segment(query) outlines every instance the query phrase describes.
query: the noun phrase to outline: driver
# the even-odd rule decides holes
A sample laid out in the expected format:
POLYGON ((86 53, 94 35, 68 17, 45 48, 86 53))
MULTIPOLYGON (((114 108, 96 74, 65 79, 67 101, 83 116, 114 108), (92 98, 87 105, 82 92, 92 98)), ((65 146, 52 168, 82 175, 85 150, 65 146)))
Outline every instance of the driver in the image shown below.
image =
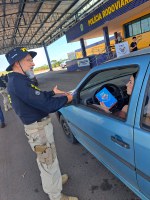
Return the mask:
MULTIPOLYGON (((134 74, 130 76, 130 79, 126 85, 127 89, 127 93, 130 97, 131 96, 134 84, 135 78, 135 74, 134 74)), ((112 113, 109 111, 109 108, 105 106, 106 105, 102 102, 100 102, 100 108, 106 112, 108 113, 112 113)), ((128 109, 128 105, 124 105, 124 106, 121 111, 122 112, 125 114, 127 113, 128 109)))

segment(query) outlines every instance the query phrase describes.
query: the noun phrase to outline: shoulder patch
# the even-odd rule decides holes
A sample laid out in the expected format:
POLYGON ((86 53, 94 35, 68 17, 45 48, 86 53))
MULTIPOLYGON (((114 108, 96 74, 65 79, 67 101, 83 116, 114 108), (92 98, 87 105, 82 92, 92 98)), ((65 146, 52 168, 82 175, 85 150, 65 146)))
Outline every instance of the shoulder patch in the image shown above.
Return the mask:
POLYGON ((40 95, 40 91, 36 90, 35 91, 35 95, 40 95))

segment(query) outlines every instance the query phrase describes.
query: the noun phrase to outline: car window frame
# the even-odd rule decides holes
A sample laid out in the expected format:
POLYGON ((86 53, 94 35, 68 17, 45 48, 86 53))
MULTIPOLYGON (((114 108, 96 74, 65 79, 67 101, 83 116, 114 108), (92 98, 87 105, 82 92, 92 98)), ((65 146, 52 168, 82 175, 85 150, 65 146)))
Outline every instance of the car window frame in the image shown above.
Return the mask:
MULTIPOLYGON (((79 104, 89 109, 89 108, 96 112, 96 113, 100 113, 112 118, 116 119, 120 121, 124 121, 123 122, 127 121, 129 108, 131 101, 131 99, 132 95, 131 95, 128 106, 128 110, 126 114, 126 117, 124 118, 122 118, 111 113, 108 113, 99 108, 99 109, 94 108, 94 104, 93 106, 89 105, 85 105, 80 103, 80 93, 81 91, 87 83, 87 82, 93 78, 97 74, 101 72, 114 70, 119 68, 122 69, 128 68, 130 66, 133 68, 137 69, 134 73, 136 72, 136 78, 135 80, 137 79, 139 69, 139 65, 137 64, 132 64, 127 65, 114 67, 112 67, 101 69, 92 73, 80 86, 77 91, 77 104, 79 104)), ((135 82, 134 85, 133 90, 134 92, 134 89, 136 81, 135 82)), ((109 79, 109 81, 113 80, 114 79, 109 79)))
POLYGON ((150 76, 149 74, 148 80, 146 86, 145 92, 144 93, 144 97, 141 110, 140 123, 140 128, 148 132, 150 132, 150 126, 147 126, 147 125, 143 123, 143 118, 145 105, 147 96, 145 95, 147 94, 149 89, 150 89, 150 76))

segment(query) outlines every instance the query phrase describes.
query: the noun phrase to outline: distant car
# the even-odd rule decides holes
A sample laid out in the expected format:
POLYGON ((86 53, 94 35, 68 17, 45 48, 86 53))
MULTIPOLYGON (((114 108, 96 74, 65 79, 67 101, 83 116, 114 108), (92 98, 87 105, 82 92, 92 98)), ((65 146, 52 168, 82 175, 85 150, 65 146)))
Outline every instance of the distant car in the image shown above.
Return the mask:
POLYGON ((66 62, 68 61, 64 61, 60 64, 61 68, 66 68, 66 62))
POLYGON ((150 200, 150 48, 135 52, 130 54, 108 62, 94 68, 86 75, 73 92, 73 102, 69 105, 61 109, 56 113, 62 126, 67 139, 72 143, 79 142, 101 162, 114 174, 135 193, 143 200, 150 200), (99 103, 96 97, 96 94, 105 87, 117 100, 117 104, 111 108, 111 113, 108 113, 99 108, 99 103), (130 76, 136 73, 136 76, 134 86, 131 96, 129 97, 126 90, 126 84, 129 80, 130 76), (128 104, 128 110, 126 115, 117 115, 123 107, 123 106, 128 104))

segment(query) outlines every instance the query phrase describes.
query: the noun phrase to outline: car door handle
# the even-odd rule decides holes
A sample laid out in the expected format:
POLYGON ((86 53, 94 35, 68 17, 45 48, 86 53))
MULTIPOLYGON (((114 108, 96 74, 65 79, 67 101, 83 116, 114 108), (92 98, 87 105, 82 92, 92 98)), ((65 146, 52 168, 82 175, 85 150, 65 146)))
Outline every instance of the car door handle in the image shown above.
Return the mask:
POLYGON ((111 136, 111 140, 121 146, 127 149, 131 148, 130 147, 130 145, 123 141, 121 137, 116 135, 115 136, 111 136))

